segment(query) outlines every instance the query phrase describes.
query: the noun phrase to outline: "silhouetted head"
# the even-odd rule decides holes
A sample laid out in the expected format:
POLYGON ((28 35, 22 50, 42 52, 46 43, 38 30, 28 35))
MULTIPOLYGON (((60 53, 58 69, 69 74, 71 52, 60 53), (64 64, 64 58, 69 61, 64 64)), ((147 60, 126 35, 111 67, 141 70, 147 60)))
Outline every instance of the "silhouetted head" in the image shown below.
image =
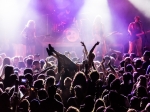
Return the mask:
POLYGON ((77 72, 74 77, 73 79, 72 86, 72 87, 76 87, 74 86, 79 85, 83 87, 81 88, 85 88, 86 84, 86 77, 84 73, 82 72, 77 72))
POLYGON ((138 97, 142 98, 143 97, 147 97, 148 96, 146 88, 142 86, 139 86, 137 89, 137 93, 136 93, 138 97))
POLYGON ((140 17, 139 16, 135 16, 134 18, 135 22, 139 22, 140 21, 140 17))
POLYGON ((56 82, 55 77, 51 76, 47 78, 45 82, 45 88, 47 91, 48 87, 55 85, 55 80, 56 82))
POLYGON ((96 82, 99 78, 99 74, 96 70, 91 72, 89 73, 91 74, 89 74, 92 81, 92 82, 96 82))
POLYGON ((39 100, 43 100, 47 98, 48 96, 48 95, 45 89, 40 89, 38 92, 38 94, 39 100))
POLYGON ((13 66, 7 65, 4 67, 4 70, 5 78, 9 78, 10 75, 14 73, 14 69, 13 66))
POLYGON ((111 90, 108 95, 109 100, 111 105, 116 104, 118 104, 119 100, 119 94, 115 91, 111 90))
POLYGON ((49 87, 48 88, 48 94, 50 98, 54 98, 55 94, 56 96, 57 87, 55 86, 51 86, 49 87))
POLYGON ((44 88, 44 80, 40 79, 39 79, 35 81, 34 82, 33 84, 34 88, 35 88, 39 90, 42 88, 44 88))
POLYGON ((148 97, 143 97, 141 100, 140 106, 142 110, 143 108, 143 111, 146 106, 150 101, 148 97))
POLYGON ((146 111, 149 112, 150 112, 150 103, 148 103, 145 108, 146 111))
POLYGON ((40 102, 37 100, 35 99, 31 101, 30 104, 30 108, 31 112, 38 112, 40 106, 40 102))
POLYGON ((111 73, 106 77, 106 81, 109 86, 110 84, 115 78, 115 76, 111 73))
POLYGON ((80 85, 76 85, 74 88, 74 90, 76 97, 80 98, 81 97, 83 93, 82 94, 83 90, 82 92, 82 87, 80 85))
POLYGON ((29 58, 26 60, 27 67, 31 68, 32 67, 33 59, 29 58))
POLYGON ((150 51, 145 51, 143 55, 143 59, 146 61, 148 61, 150 57, 150 51))
POLYGON ((110 85, 110 89, 112 90, 115 90, 119 92, 120 88, 120 80, 118 79, 116 79, 112 81, 110 85))
POLYGON ((105 107, 105 104, 103 100, 101 99, 97 99, 94 106, 95 110, 94 108, 95 111, 100 107, 102 106, 105 107))
POLYGON ((24 112, 28 112, 30 105, 30 104, 27 99, 23 99, 25 100, 22 100, 19 106, 19 109, 22 109, 24 112))
POLYGON ((140 99, 138 97, 134 96, 130 99, 130 107, 137 110, 140 108, 140 99))
POLYGON ((67 109, 67 111, 65 112, 80 112, 78 108, 71 106, 67 109))
POLYGON ((28 68, 25 69, 23 74, 26 75, 24 74, 31 73, 29 74, 33 75, 33 73, 32 69, 28 68))
POLYGON ((124 83, 129 83, 129 82, 131 79, 131 73, 129 72, 127 72, 123 74, 123 79, 124 83))
POLYGON ((11 64, 10 59, 9 57, 5 57, 3 60, 3 66, 8 65, 10 65, 11 64))
POLYGON ((26 76, 25 77, 28 81, 30 86, 31 86, 33 82, 33 78, 32 74, 28 73, 24 75, 26 76))

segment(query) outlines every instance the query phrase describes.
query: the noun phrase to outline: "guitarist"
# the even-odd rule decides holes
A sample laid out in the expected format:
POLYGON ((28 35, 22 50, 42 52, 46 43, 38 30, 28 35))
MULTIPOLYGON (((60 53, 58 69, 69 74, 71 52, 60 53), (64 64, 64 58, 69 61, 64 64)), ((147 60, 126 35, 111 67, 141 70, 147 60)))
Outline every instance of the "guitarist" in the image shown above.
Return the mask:
POLYGON ((128 31, 130 35, 129 45, 129 49, 128 53, 130 54, 131 53, 135 53, 135 51, 137 56, 142 56, 142 38, 143 37, 139 36, 136 35, 143 32, 142 26, 140 21, 140 17, 138 16, 137 15, 134 19, 135 21, 130 23, 128 27, 128 31))
POLYGON ((23 38, 23 43, 25 44, 26 48, 26 55, 29 55, 34 54, 35 50, 35 37, 36 39, 35 32, 35 22, 33 20, 29 20, 26 26, 22 32, 23 38))
POLYGON ((98 15, 97 15, 94 21, 93 26, 93 32, 94 40, 95 42, 99 41, 100 43, 100 44, 97 50, 96 51, 96 52, 99 51, 103 57, 104 56, 106 55, 106 46, 104 32, 104 26, 102 22, 101 21, 101 17, 98 15))

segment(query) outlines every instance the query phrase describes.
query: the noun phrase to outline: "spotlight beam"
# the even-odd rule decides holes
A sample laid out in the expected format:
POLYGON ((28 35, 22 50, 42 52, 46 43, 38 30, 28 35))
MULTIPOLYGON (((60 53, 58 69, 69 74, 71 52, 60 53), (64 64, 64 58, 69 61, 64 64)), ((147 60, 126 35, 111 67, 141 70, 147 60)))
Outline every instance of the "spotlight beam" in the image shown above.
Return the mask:
POLYGON ((150 0, 129 0, 129 2, 133 4, 145 17, 150 18, 150 9, 149 11, 150 5, 150 0))

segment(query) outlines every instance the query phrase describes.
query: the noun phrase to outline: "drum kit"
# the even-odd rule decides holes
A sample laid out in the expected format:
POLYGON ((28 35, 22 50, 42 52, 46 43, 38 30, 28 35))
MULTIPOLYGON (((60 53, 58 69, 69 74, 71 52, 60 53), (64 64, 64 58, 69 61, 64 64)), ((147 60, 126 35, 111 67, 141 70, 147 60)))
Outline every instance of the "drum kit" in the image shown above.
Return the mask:
POLYGON ((65 29, 63 33, 64 33, 65 37, 65 39, 66 37, 68 41, 71 42, 75 42, 80 38, 78 29, 74 28, 68 28, 66 29, 65 29))
POLYGON ((53 30, 54 32, 59 34, 63 36, 65 41, 66 40, 69 42, 77 42, 80 38, 80 33, 79 29, 75 24, 69 25, 69 27, 67 27, 67 25, 64 23, 60 24, 55 25, 55 30, 53 30))
MULTIPOLYGON (((81 30, 85 30, 85 26, 84 28, 81 27, 85 25, 81 25, 83 24, 85 20, 84 19, 81 23, 81 20, 77 20, 70 25, 66 25, 66 23, 65 22, 61 22, 61 24, 59 24, 55 25, 55 32, 56 32, 60 33, 67 42, 69 42, 73 43, 78 42, 82 40, 82 41, 85 39, 80 38, 82 34, 84 38, 85 33, 88 33, 81 30), (84 36, 83 34, 84 32, 84 36)), ((118 41, 121 41, 125 39, 122 39, 125 35, 119 32, 115 31, 113 32, 112 32, 105 36, 106 42, 108 42, 110 44, 118 43, 118 41)), ((92 29, 91 27, 91 31, 92 33, 92 29)), ((127 40, 123 41, 126 42, 126 41, 127 40)))

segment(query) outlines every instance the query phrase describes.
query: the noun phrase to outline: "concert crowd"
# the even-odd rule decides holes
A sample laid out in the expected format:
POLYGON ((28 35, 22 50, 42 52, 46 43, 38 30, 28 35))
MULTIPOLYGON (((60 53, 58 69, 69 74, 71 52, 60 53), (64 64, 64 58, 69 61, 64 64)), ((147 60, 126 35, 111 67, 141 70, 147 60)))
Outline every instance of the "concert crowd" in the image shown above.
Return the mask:
POLYGON ((25 57, 17 56, 12 57, 8 57, 5 53, 0 54, 0 72, 1 70, 0 79, 0 112, 150 112, 150 82, 149 78, 150 66, 150 51, 145 51, 141 57, 135 56, 137 55, 133 53, 129 54, 114 50, 110 49, 108 53, 104 57, 100 52, 96 52, 100 43, 96 42, 93 46, 90 51, 87 51, 86 46, 83 41, 80 46, 83 46, 83 54, 77 56, 75 52, 69 52, 61 53, 55 50, 54 46, 48 45, 46 50, 48 55, 47 59, 43 59, 37 54, 29 55, 25 57), (79 57, 83 56, 83 59, 79 59, 79 57))

